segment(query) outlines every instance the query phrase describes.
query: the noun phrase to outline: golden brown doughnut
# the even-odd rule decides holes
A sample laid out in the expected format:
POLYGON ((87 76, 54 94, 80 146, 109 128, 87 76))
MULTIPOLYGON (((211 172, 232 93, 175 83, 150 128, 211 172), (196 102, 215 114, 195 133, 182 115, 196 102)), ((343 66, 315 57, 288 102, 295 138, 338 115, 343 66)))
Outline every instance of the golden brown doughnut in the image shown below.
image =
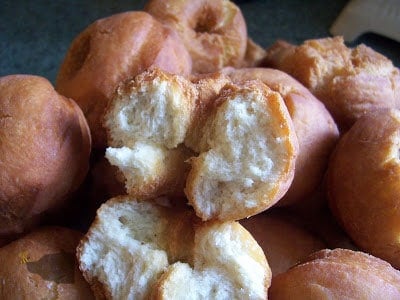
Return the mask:
POLYGON ((193 73, 206 73, 216 71, 225 66, 233 66, 237 67, 241 65, 246 51, 247 39, 247 32, 245 20, 239 8, 232 2, 228 0, 200 0, 192 1, 158 0, 150 0, 145 7, 145 10, 162 22, 166 24, 178 32, 189 52, 193 61, 193 73))
POLYGON ((338 138, 339 134, 338 129, 332 117, 323 104, 317 99, 300 83, 289 75, 278 70, 266 68, 244 68, 240 69, 226 68, 221 71, 227 75, 235 82, 243 82, 256 79, 260 80, 273 90, 281 94, 289 111, 299 143, 299 152, 296 162, 295 173, 293 181, 289 189, 285 195, 277 204, 278 206, 295 205, 304 209, 311 205, 313 201, 312 195, 320 184, 326 170, 329 156, 338 138))
POLYGON ((89 165, 89 158, 91 147, 90 132, 83 114, 74 101, 58 94, 48 80, 42 77, 30 75, 11 75, 0 78, 0 224, 0 237, 22 232, 41 219, 43 214, 52 210, 65 203, 66 198, 84 181, 89 165))
POLYGON ((389 108, 400 107, 400 73, 398 68, 394 67, 390 60, 365 45, 360 45, 351 49, 345 45, 342 37, 327 38, 308 40, 297 46, 282 41, 278 41, 268 49, 263 65, 277 68, 286 72, 293 76, 301 82, 326 105, 341 130, 347 130, 361 116, 367 112, 380 108, 389 108))
POLYGON ((77 246, 83 235, 79 232, 70 229, 59 227, 47 227, 38 229, 0 249, 0 298, 4 300, 25 299, 94 299, 91 289, 79 270, 75 254, 77 246))
POLYGON ((400 187, 400 163, 399 159, 400 129, 400 111, 396 109, 387 109, 369 113, 359 119, 347 133, 340 140, 329 165, 327 181, 327 188, 330 206, 334 215, 345 230, 357 245, 365 251, 386 260, 396 267, 400 268, 400 258, 398 254, 400 250, 399 234, 400 230, 400 207, 399 203, 400 187))
POLYGON ((292 216, 279 212, 279 213, 267 211, 265 212, 240 221, 240 222, 252 235, 261 247, 265 254, 272 271, 272 275, 275 276, 286 271, 312 253, 319 250, 326 248, 324 242, 319 238, 295 222, 291 220, 292 216))
POLYGON ((272 283, 268 293, 269 299, 289 300, 306 299, 310 300, 331 299, 387 299, 394 300, 400 298, 400 272, 392 267, 389 263, 380 259, 362 252, 342 249, 336 249, 334 250, 322 250, 313 254, 306 260, 284 273, 279 274, 272 279, 272 283))
POLYGON ((156 66, 169 72, 185 75, 191 74, 191 60, 189 54, 176 33, 164 26, 151 16, 144 12, 135 11, 117 14, 95 21, 79 34, 73 41, 60 68, 57 78, 56 87, 60 93, 75 100, 82 109, 89 123, 93 138, 94 148, 104 148, 106 144, 106 136, 101 124, 101 119, 105 108, 119 83, 137 75, 147 69, 156 66))

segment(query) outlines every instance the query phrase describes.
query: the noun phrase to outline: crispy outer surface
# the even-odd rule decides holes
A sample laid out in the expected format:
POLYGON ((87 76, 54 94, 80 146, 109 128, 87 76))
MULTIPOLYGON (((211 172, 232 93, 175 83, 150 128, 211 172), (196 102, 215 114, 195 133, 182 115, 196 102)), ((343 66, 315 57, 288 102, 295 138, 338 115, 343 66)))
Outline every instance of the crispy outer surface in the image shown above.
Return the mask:
POLYGON ((348 130, 356 120, 367 112, 380 108, 388 108, 399 107, 400 101, 400 73, 398 68, 394 67, 389 59, 365 45, 360 45, 354 48, 348 48, 345 44, 342 37, 306 40, 302 45, 293 45, 282 41, 278 41, 268 49, 264 65, 280 69, 292 75, 313 92, 327 107, 335 119, 341 130, 348 130))
POLYGON ((322 250, 312 255, 304 262, 294 267, 288 271, 273 278, 272 284, 269 293, 269 299, 377 299, 381 298, 390 299, 398 299, 400 295, 400 273, 389 264, 382 260, 362 252, 342 249, 337 249, 333 250, 322 250))
POLYGON ((96 21, 83 30, 72 42, 58 73, 56 87, 61 94, 73 98, 82 109, 87 119, 93 135, 94 144, 98 149, 106 146, 106 136, 101 124, 101 120, 104 109, 120 83, 137 75, 149 68, 155 66, 172 73, 186 75, 191 72, 191 59, 177 34, 164 26, 146 12, 132 11, 113 15, 96 21))
POLYGON ((146 5, 145 10, 154 16, 159 20, 176 30, 181 37, 191 56, 193 61, 193 73, 207 73, 215 71, 225 66, 237 66, 242 65, 247 45, 247 33, 246 24, 240 8, 230 1, 220 0, 179 1, 151 0, 146 5))
POLYGON ((11 75, 0 78, 0 201, 0 217, 2 224, 0 234, 5 234, 22 231, 25 225, 34 216, 62 202, 66 196, 82 182, 87 172, 91 140, 88 126, 80 109, 72 100, 59 95, 47 80, 41 77, 28 75, 11 75))
POLYGON ((399 156, 400 112, 395 109, 378 111, 369 114, 359 119, 349 131, 341 138, 330 163, 328 174, 328 193, 331 209, 342 225, 358 246, 365 250, 389 261, 395 266, 400 266, 400 261, 397 254, 400 248, 398 237, 400 229, 399 214, 400 172, 399 156))

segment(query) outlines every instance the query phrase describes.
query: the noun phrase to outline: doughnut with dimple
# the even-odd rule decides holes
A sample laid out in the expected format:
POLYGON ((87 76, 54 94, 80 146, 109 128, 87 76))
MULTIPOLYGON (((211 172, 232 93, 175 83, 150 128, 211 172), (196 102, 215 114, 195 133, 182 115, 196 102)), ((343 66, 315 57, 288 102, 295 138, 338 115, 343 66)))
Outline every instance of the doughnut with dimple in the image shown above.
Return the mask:
POLYGON ((43 219, 43 215, 52 211, 67 203, 67 199, 78 187, 83 182, 89 167, 89 159, 91 147, 91 139, 88 125, 83 114, 78 105, 72 100, 58 94, 48 80, 40 76, 28 75, 8 75, 0 78, 0 225, 0 238, 22 232, 43 219))
POLYGON ((169 26, 178 32, 189 52, 193 62, 193 73, 207 73, 216 71, 226 66, 232 66, 236 67, 240 66, 245 55, 247 44, 247 30, 244 18, 239 8, 232 2, 228 0, 206 0, 186 1, 164 0, 151 0, 145 5, 145 10, 160 21, 169 26))
POLYGON ((151 201, 139 202, 128 196, 111 199, 103 204, 97 212, 97 216, 78 248, 77 254, 81 270, 98 298, 115 299, 187 299, 189 294, 191 299, 266 299, 271 279, 271 272, 264 254, 252 236, 238 222, 203 222, 194 215, 192 210, 164 206, 151 201))
POLYGON ((311 255, 306 260, 284 273, 279 274, 272 279, 272 283, 268 293, 268 299, 291 300, 297 300, 307 299, 311 300, 328 299, 387 299, 394 300, 400 298, 400 272, 392 267, 389 263, 380 259, 362 252, 343 249, 337 249, 333 250, 322 250, 311 255))
POLYGON ((149 14, 137 11, 131 11, 117 14, 95 21, 79 34, 73 41, 58 72, 56 83, 57 90, 62 94, 75 100, 82 109, 88 121, 93 137, 93 143, 96 148, 104 148, 106 144, 106 135, 101 123, 104 110, 120 83, 150 68, 155 66, 172 73, 187 75, 191 73, 191 59, 179 36, 172 30, 164 26, 149 14))
POLYGON ((400 231, 400 161, 399 157, 400 139, 400 110, 394 109, 385 109, 369 113, 359 119, 347 133, 340 140, 330 162, 327 175, 327 189, 330 206, 333 214, 355 244, 365 251, 386 260, 396 267, 400 268, 400 259, 399 255, 400 247, 399 235, 400 231))
POLYGON ((282 199, 276 205, 295 205, 303 209, 310 206, 313 198, 311 196, 315 191, 321 182, 327 167, 329 156, 339 136, 339 131, 332 117, 323 104, 317 99, 300 83, 289 75, 278 70, 266 68, 244 68, 240 69, 226 68, 221 71, 227 75, 235 82, 242 82, 256 79, 260 80, 273 90, 281 94, 289 111, 299 143, 299 152, 296 162, 295 173, 293 181, 289 189, 282 199))
POLYGON ((76 248, 80 239, 84 236, 79 232, 71 229, 60 227, 43 227, 32 232, 5 246, 0 249, 0 298, 3 300, 26 299, 94 299, 94 296, 88 284, 83 277, 78 267, 78 263, 76 257, 76 248))
POLYGON ((361 116, 378 108, 394 108, 400 106, 400 73, 398 68, 394 67, 389 59, 363 44, 351 49, 345 45, 342 37, 327 38, 308 40, 297 46, 282 41, 278 41, 268 49, 263 65, 277 68, 290 74, 301 82, 324 103, 334 118, 340 129, 346 131, 361 116))

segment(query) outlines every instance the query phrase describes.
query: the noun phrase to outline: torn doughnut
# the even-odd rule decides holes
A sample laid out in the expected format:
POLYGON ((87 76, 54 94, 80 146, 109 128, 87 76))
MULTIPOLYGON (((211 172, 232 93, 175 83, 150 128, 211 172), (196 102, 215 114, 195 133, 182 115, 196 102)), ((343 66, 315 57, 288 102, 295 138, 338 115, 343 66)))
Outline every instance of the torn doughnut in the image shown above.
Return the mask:
POLYGON ((238 67, 242 62, 246 51, 247 41, 247 30, 245 20, 239 7, 229 0, 208 0, 186 1, 162 0, 151 0, 145 5, 145 10, 161 22, 174 29, 179 34, 190 54, 193 62, 193 73, 207 73, 216 71, 225 66, 233 66, 238 67))
POLYGON ((271 272, 262 250, 248 232, 238 222, 202 222, 188 209, 182 210, 165 206, 148 201, 139 202, 128 196, 111 199, 101 206, 93 223, 78 247, 77 254, 81 270, 98 298, 115 299, 175 299, 186 298, 189 294, 192 298, 243 299, 266 299, 271 279, 271 272))
POLYGON ((281 96, 260 82, 253 81, 240 85, 230 84, 223 87, 218 97, 201 110, 205 116, 198 118, 198 123, 191 127, 185 140, 185 144, 199 155, 190 159, 191 168, 187 178, 185 192, 190 204, 194 207, 196 214, 204 220, 216 219, 221 220, 235 220, 247 217, 267 209, 278 201, 288 189, 293 179, 295 161, 297 156, 298 144, 291 119, 281 96))
POLYGON ((185 162, 193 153, 182 144, 193 117, 197 92, 191 82, 180 76, 170 74, 157 69, 153 69, 142 73, 133 79, 126 82, 119 87, 116 94, 108 108, 104 118, 104 123, 108 136, 108 146, 105 155, 109 162, 120 170, 124 174, 127 193, 141 199, 152 198, 163 195, 183 195, 183 189, 189 165, 185 162))
POLYGON ((295 174, 292 184, 287 192, 277 205, 282 206, 289 206, 304 210, 308 210, 311 207, 319 207, 323 204, 319 199, 312 196, 319 186, 326 171, 329 157, 339 137, 339 132, 335 122, 331 115, 322 103, 306 88, 299 82, 289 75, 281 71, 268 68, 245 68, 239 69, 229 68, 225 68, 221 71, 231 78, 234 82, 239 83, 258 79, 282 96, 291 117, 299 144, 299 152, 296 162, 295 174))
POLYGON ((56 82, 56 89, 62 94, 75 100, 83 111, 88 121, 93 138, 94 147, 103 150, 106 146, 106 134, 101 122, 104 112, 118 85, 152 67, 157 67, 171 73, 186 75, 191 74, 191 58, 179 36, 172 30, 163 25, 147 13, 139 11, 130 11, 109 16, 95 21, 82 31, 72 42, 59 69, 56 82))

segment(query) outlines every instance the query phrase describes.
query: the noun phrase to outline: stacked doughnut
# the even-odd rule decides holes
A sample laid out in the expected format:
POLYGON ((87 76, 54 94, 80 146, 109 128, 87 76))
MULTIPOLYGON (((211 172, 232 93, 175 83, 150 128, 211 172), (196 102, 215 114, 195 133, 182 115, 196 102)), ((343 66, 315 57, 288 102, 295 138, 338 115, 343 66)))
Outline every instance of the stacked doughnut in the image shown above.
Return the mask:
MULTIPOLYGON (((323 215, 327 206, 322 180, 327 169, 330 155, 339 138, 339 129, 344 130, 351 123, 342 122, 322 93, 324 86, 316 83, 314 88, 296 76, 299 81, 280 70, 256 66, 273 60, 284 61, 277 50, 264 50, 247 37, 244 20, 238 8, 230 1, 193 1, 181 2, 152 0, 145 7, 145 12, 135 12, 112 16, 92 24, 74 41, 59 74, 57 86, 66 93, 74 89, 63 82, 71 61, 79 61, 70 78, 78 82, 99 73, 109 74, 110 78, 97 76, 88 82, 95 87, 79 85, 77 98, 88 118, 94 135, 96 149, 105 154, 93 170, 95 178, 108 184, 106 201, 97 212, 96 218, 78 248, 80 268, 98 298, 168 298, 184 297, 191 291, 196 297, 235 298, 266 298, 272 275, 289 272, 291 267, 315 251, 330 246, 345 246, 355 250, 347 250, 343 257, 364 255, 342 236, 335 224, 314 216, 311 223, 289 222, 280 216, 269 221, 271 207, 291 208, 302 216, 323 215), (131 24, 118 18, 138 19, 139 13, 173 35, 181 55, 172 56, 169 64, 149 58, 137 57, 136 53, 146 53, 146 43, 140 51, 115 53, 101 44, 124 43, 123 32, 118 32, 115 27, 128 31, 134 39, 143 29, 137 24, 128 29, 116 24, 131 24), (293 238, 270 233, 265 228, 274 226, 282 230, 286 225, 293 238), (233 255, 247 257, 248 265, 242 265, 229 254, 233 246, 236 250, 233 255), (82 57, 76 54, 82 42, 93 43, 82 57), (179 65, 190 67, 173 69, 173 59, 183 57, 179 65), (226 229, 237 238, 212 240, 219 236, 227 236, 226 229), (318 225, 322 224, 313 234, 308 229, 318 225), (250 267, 257 271, 257 276, 251 277, 250 267), (238 220, 248 228, 253 237, 241 226, 238 220), (105 61, 107 53, 117 56, 105 61), (104 89, 99 98, 94 91, 104 89), (124 262, 116 263, 118 257, 124 257, 124 262), (286 245, 284 250, 275 247, 281 244, 286 245), (102 105, 94 105, 92 101, 101 101, 102 105), (279 270, 271 273, 270 265, 279 270), (104 30, 108 41, 102 41, 104 30), (236 278, 235 272, 245 277, 236 278)), ((385 59, 366 47, 351 51, 345 47, 337 52, 348 55, 341 69, 352 68, 344 81, 351 81, 355 90, 366 89, 361 83, 367 69, 391 80, 397 76, 385 59), (361 63, 368 57, 371 65, 361 63)), ((334 77, 315 71, 316 81, 334 77)), ((364 259, 356 262, 354 269, 363 268, 364 259)), ((339 47, 340 38, 333 38, 334 47, 339 47)), ((313 43, 330 44, 328 39, 313 43)))
POLYGON ((400 121, 400 74, 388 59, 363 45, 353 49, 346 47, 340 37, 310 40, 299 46, 280 41, 265 50, 248 37, 244 18, 239 8, 229 0, 173 1, 149 0, 143 11, 124 12, 94 21, 73 40, 58 73, 55 90, 45 79, 35 76, 19 75, 0 78, 0 147, 2 151, 0 175, 0 242, 8 244, 0 249, 0 260, 8 266, 0 271, 0 298, 11 299, 14 291, 24 297, 51 297, 56 294, 67 298, 126 299, 333 299, 399 299, 400 291, 398 224, 398 181, 400 121), (84 235, 62 227, 41 228, 13 242, 8 242, 42 222, 45 215, 63 207, 77 188, 82 187, 82 198, 90 198, 96 214, 84 235), (49 266, 58 266, 65 273, 55 274, 49 266))

